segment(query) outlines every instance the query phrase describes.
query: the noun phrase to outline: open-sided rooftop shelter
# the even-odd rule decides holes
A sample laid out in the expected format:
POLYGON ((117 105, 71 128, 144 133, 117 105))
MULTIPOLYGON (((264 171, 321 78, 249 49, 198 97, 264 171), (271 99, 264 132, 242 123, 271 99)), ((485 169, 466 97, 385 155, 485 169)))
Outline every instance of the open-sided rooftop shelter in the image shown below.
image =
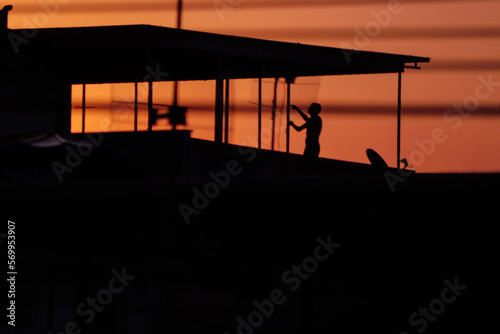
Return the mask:
MULTIPOLYGON (((53 132, 66 133, 70 132, 71 110, 71 86, 75 84, 168 81, 201 80, 214 80, 216 84, 215 109, 215 142, 222 142, 224 137, 224 113, 229 102, 224 100, 225 80, 248 78, 285 78, 289 86, 297 76, 345 75, 379 73, 398 73, 401 83, 401 73, 407 68, 419 68, 419 63, 430 62, 429 58, 289 43, 145 25, 37 29, 33 30, 9 29, 5 26, 1 30, 1 50, 3 65, 0 70, 0 79, 2 118, 8 117, 15 126, 1 128, 3 134, 24 134, 53 132)), ((400 97, 398 103, 398 120, 400 116, 400 97)), ((259 121, 261 116, 261 105, 258 109, 259 121)), ((400 134, 398 125, 398 147, 400 134)))

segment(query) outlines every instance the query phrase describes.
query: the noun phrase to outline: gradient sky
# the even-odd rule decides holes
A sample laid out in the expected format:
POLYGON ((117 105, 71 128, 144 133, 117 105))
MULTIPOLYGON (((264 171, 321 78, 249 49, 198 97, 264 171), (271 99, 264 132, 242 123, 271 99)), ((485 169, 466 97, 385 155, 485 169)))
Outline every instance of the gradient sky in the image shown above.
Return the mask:
MULTIPOLYGON (((314 0, 184 0, 183 28, 187 29, 301 43, 431 57, 431 64, 422 64, 422 70, 407 70, 403 75, 402 157, 408 158, 418 172, 500 172, 500 23, 498 19, 500 1, 415 1, 403 0, 392 14, 388 10, 396 1, 353 0, 349 1, 314 0), (460 114, 453 110, 455 105, 469 103, 469 112, 460 114), (359 31, 372 35, 363 39, 359 31), (494 82, 485 88, 484 81, 494 82)), ((324 125, 321 141, 321 156, 345 160, 368 162, 364 151, 369 147, 379 152, 392 167, 396 162, 396 131, 397 75, 376 75, 344 76, 300 79, 292 88, 292 103, 305 108, 314 101, 322 104, 324 125)), ((41 27, 58 27, 146 24, 175 27, 175 1, 71 0, 10 1, 14 8, 9 17, 9 28, 41 27)), ((230 143, 252 145, 255 140, 257 115, 250 102, 256 102, 256 83, 252 80, 239 80, 232 83, 231 96, 232 104, 230 143)), ((210 108, 214 98, 214 83, 181 83, 181 103, 203 109, 210 108)), ((193 136, 213 139, 213 114, 193 109, 188 116, 189 125, 195 130, 193 136)), ((119 89, 103 85, 89 88, 88 105, 109 104, 110 99, 120 93, 119 89)), ((291 152, 302 153, 304 145, 304 134, 292 132, 291 152)), ((88 127, 96 128, 108 114, 96 109, 90 111, 88 127)), ((283 128, 278 128, 277 148, 283 151, 285 140, 283 128)), ((264 108, 264 128, 270 128, 270 112, 264 108)), ((74 105, 78 104, 80 87, 74 87, 74 105)), ((155 103, 170 103, 169 97, 158 96, 155 103)), ((284 113, 278 112, 277 124, 284 126, 284 113)), ((74 110, 74 128, 78 126, 78 111, 74 110)), ((270 104, 271 95, 265 92, 264 103, 270 104)), ((297 114, 292 114, 292 121, 301 122, 297 114)), ((169 83, 157 88, 170 90, 169 83)), ((271 86, 270 82, 263 86, 267 92, 271 86)), ((268 139, 264 147, 270 147, 268 139)))

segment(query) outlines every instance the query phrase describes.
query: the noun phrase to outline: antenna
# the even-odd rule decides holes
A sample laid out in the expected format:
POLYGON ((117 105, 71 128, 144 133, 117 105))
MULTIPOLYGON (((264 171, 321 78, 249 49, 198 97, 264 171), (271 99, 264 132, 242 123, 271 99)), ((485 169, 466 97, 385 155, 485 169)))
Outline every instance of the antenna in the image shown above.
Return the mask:
POLYGON ((177 29, 180 29, 181 27, 182 9, 182 0, 178 0, 177 5, 177 29))
MULTIPOLYGON (((174 83, 174 88, 173 105, 170 107, 171 119, 170 119, 173 126, 173 130, 175 130, 177 124, 185 124, 185 118, 186 108, 178 106, 178 93, 179 89, 177 79, 174 83)), ((182 7, 182 0, 178 0, 177 5, 177 29, 179 30, 181 29, 182 7)))
MULTIPOLYGON (((152 82, 149 83, 149 92, 150 90, 148 101, 148 131, 152 131, 152 126, 156 124, 157 120, 161 118, 167 118, 169 119, 174 131, 175 131, 177 125, 186 125, 185 115, 188 108, 178 106, 178 97, 179 85, 177 80, 174 81, 173 98, 173 104, 169 108, 169 114, 158 115, 158 108, 154 108, 154 104, 152 98, 152 82)), ((180 30, 181 29, 182 7, 182 0, 178 0, 177 5, 177 29, 180 30)), ((177 41, 180 37, 176 37, 177 41)), ((179 45, 178 41, 177 43, 177 47, 179 45)))

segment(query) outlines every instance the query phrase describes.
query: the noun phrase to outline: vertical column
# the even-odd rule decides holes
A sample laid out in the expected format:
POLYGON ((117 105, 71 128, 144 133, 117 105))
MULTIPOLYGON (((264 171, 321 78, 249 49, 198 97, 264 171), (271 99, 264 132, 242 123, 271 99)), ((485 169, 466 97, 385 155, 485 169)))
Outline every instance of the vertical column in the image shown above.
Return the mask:
POLYGON ((179 84, 177 80, 175 81, 174 82, 174 86, 173 101, 173 105, 176 106, 178 105, 178 100, 179 84))
POLYGON ((290 88, 291 88, 289 79, 286 80, 287 86, 287 115, 286 134, 286 153, 289 153, 290 145, 290 128, 289 124, 290 120, 290 88))
POLYGON ((223 124, 224 102, 224 81, 221 75, 216 79, 216 91, 215 114, 215 136, 214 141, 217 143, 222 143, 223 137, 223 124))
POLYGON ((397 167, 398 171, 400 170, 401 150, 401 107, 402 103, 401 98, 401 91, 402 73, 398 71, 398 105, 397 126, 397 167))
POLYGON ((225 92, 225 109, 224 107, 225 118, 224 123, 225 121, 224 136, 224 141, 227 145, 228 143, 229 121, 229 100, 230 86, 230 82, 229 78, 226 79, 225 92))
POLYGON ((262 122, 262 77, 259 77, 258 82, 258 148, 261 149, 261 142, 262 122))
POLYGON ((154 121, 155 113, 153 109, 153 83, 154 82, 150 81, 148 83, 148 131, 152 131, 152 125, 156 122, 154 121))
POLYGON ((135 82, 134 89, 134 132, 137 132, 138 130, 138 84, 139 83, 135 82))
POLYGON ((279 78, 280 77, 275 77, 273 98, 272 115, 272 125, 271 144, 271 150, 274 151, 275 137, 275 123, 277 104, 277 89, 279 78))
POLYGON ((177 5, 177 29, 179 29, 181 28, 182 10, 182 0, 178 0, 177 5))
POLYGON ((86 101, 86 84, 83 84, 82 93, 82 133, 85 133, 85 127, 86 101))

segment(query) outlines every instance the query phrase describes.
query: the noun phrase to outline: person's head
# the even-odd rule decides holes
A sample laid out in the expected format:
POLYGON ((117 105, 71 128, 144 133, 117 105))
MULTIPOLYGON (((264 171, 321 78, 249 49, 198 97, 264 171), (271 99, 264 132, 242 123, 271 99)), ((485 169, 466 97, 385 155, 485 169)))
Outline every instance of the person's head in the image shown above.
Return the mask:
POLYGON ((311 103, 311 104, 308 110, 308 113, 312 115, 318 115, 321 111, 321 105, 317 103, 311 103))

